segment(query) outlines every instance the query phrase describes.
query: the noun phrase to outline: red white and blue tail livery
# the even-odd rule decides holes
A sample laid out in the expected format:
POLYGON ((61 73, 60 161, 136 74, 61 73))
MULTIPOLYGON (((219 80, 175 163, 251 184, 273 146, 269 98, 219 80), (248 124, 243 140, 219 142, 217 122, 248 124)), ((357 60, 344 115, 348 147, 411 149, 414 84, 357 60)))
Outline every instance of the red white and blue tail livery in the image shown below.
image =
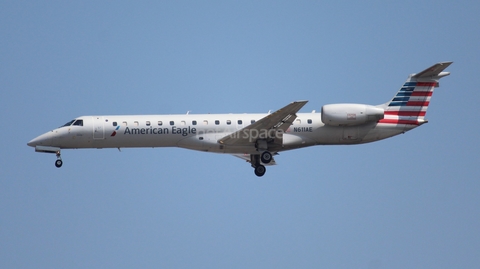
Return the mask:
POLYGON ((169 115, 100 115, 79 117, 60 127, 39 136, 27 143, 38 152, 53 153, 57 156, 55 167, 62 167, 61 149, 96 148, 177 147, 200 151, 229 154, 247 161, 253 167, 256 176, 263 176, 266 171, 265 166, 277 164, 273 157, 283 151, 318 145, 359 144, 373 142, 406 132, 427 122, 425 117, 434 89, 439 86, 439 79, 451 73, 443 71, 453 62, 441 62, 410 76, 390 102, 380 105, 352 104, 330 104, 322 106, 321 113, 298 113, 308 101, 295 101, 272 113, 238 114, 197 114, 169 115))
POLYGON ((438 80, 441 78, 450 74, 449 72, 442 72, 453 62, 445 62, 443 63, 439 63, 419 73, 410 75, 406 82, 401 88, 393 99, 384 107, 385 111, 385 118, 380 121, 380 123, 395 124, 399 124, 420 125, 426 122, 425 119, 426 112, 432 96, 435 87, 439 85, 438 80))

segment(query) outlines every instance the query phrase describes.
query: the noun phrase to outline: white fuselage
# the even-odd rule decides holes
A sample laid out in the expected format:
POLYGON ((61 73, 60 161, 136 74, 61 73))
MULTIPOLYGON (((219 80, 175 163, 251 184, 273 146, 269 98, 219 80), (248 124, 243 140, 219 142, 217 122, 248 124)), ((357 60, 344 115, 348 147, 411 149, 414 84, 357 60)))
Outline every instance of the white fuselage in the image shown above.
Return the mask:
POLYGON ((411 74, 390 101, 378 106, 347 103, 329 104, 322 106, 321 113, 297 113, 308 101, 304 100, 294 101, 272 113, 262 114, 200 114, 166 115, 85 116, 77 118, 60 127, 31 140, 28 145, 34 147, 36 152, 55 153, 57 157, 55 164, 58 168, 62 166, 61 149, 88 148, 164 147, 178 147, 201 151, 231 154, 249 162, 254 169, 255 175, 263 176, 266 170, 264 165, 275 165, 274 157, 278 152, 316 145, 332 145, 369 143, 397 135, 415 128, 427 122, 425 116, 435 87, 439 87, 438 80, 451 74, 443 71, 453 62, 440 62, 418 73, 411 74))
MULTIPOLYGON (((40 136, 29 142, 29 144, 57 147, 62 149, 85 148, 117 148, 140 147, 178 147, 195 150, 222 153, 239 154, 237 153, 254 154, 258 151, 253 145, 245 146, 238 146, 222 145, 218 143, 219 139, 243 128, 269 114, 187 114, 185 115, 142 115, 134 116, 130 115, 104 116, 85 116, 75 119, 84 121, 82 125, 73 125, 57 128, 40 136)), ((276 152, 316 145, 331 145, 367 143, 387 138, 404 132, 413 129, 416 125, 394 124, 386 124, 373 122, 355 126, 329 126, 322 123, 321 113, 297 113, 297 118, 283 135, 283 145, 276 152)))

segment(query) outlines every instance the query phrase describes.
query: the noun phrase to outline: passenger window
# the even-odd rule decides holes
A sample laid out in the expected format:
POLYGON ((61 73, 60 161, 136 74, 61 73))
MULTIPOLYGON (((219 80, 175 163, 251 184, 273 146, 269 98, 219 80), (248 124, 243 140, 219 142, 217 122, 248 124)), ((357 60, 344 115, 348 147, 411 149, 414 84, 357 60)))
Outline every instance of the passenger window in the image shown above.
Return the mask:
POLYGON ((215 120, 215 124, 218 125, 220 124, 220 121, 219 120, 215 120))
POLYGON ((295 124, 301 124, 301 120, 300 119, 296 119, 295 124))
POLYGON ((174 126, 172 125, 174 125, 174 121, 170 121, 170 125, 174 126))
POLYGON ((127 126, 127 122, 125 121, 123 121, 123 125, 126 126, 127 126))
POLYGON ((238 120, 237 123, 240 125, 242 125, 242 120, 238 120))
POLYGON ((312 124, 312 120, 310 119, 308 119, 307 122, 308 124, 312 124))
POLYGON ((76 120, 73 125, 76 126, 83 126, 83 120, 76 120))
POLYGON ((186 122, 185 121, 181 121, 181 125, 185 126, 186 124, 186 122))
POLYGON ((117 126, 117 122, 112 122, 113 126, 117 126))
POLYGON ((251 124, 255 123, 255 120, 251 120, 251 124))
POLYGON ((158 125, 161 126, 162 126, 163 122, 162 121, 158 121, 158 125))
POLYGON ((151 125, 150 121, 146 121, 146 125, 149 126, 151 125))
POLYGON ((203 123, 204 125, 208 125, 208 121, 206 120, 204 120, 203 123))
POLYGON ((197 121, 195 120, 193 120, 192 123, 192 125, 197 125, 197 121))
POLYGON ((138 126, 139 125, 138 121, 134 121, 134 126, 138 126))

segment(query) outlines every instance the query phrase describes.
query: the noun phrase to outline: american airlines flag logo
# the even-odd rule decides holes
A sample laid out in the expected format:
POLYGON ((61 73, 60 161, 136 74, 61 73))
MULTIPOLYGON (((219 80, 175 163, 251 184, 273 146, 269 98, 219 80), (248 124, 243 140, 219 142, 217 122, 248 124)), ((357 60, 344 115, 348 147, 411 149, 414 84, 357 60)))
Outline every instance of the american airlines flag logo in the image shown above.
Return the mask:
POLYGON ((113 131, 111 135, 112 137, 116 135, 116 132, 120 127, 121 126, 117 126, 114 131, 113 131))

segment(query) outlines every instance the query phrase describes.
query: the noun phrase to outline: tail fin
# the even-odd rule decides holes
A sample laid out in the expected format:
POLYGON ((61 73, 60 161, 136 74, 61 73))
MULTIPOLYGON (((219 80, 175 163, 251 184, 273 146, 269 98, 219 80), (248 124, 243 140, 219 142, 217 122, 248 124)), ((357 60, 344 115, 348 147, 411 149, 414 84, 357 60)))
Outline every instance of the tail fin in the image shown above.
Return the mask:
POLYGON ((451 72, 442 72, 453 62, 440 62, 418 73, 410 75, 407 80, 391 101, 381 106, 385 109, 385 117, 379 123, 401 124, 420 125, 427 122, 425 119, 426 112, 435 87, 439 87, 439 79, 443 77, 448 76, 451 72))

